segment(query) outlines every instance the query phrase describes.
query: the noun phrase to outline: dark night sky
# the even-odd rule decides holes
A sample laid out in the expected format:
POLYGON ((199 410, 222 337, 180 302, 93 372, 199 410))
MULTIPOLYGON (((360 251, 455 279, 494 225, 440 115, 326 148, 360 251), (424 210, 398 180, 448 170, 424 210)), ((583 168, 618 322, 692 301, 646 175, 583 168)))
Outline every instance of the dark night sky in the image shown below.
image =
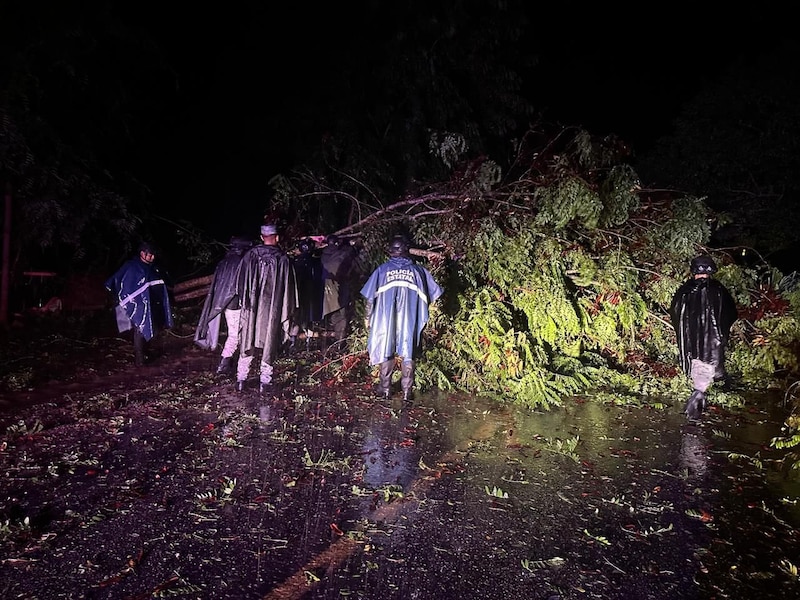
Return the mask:
POLYGON ((573 3, 559 4, 562 13, 552 21, 537 22, 533 19, 532 27, 544 35, 540 68, 531 73, 535 89, 532 99, 545 104, 559 121, 583 125, 596 134, 615 133, 634 144, 637 149, 646 150, 655 139, 667 133, 681 106, 740 58, 767 52, 779 44, 788 28, 788 20, 769 11, 765 5, 750 5, 724 12, 702 10, 700 3, 693 3, 691 8, 681 8, 680 3, 650 5, 640 12, 626 10, 627 15, 613 14, 604 3, 593 3, 594 8, 575 8, 573 3))
MULTIPOLYGON (((269 195, 268 178, 299 160, 292 149, 294 128, 303 115, 295 108, 300 104, 312 107, 338 46, 362 44, 368 54, 364 31, 372 25, 361 21, 354 7, 371 0, 347 3, 289 4, 278 10, 269 3, 229 3, 212 9, 168 3, 145 3, 118 6, 126 21, 147 31, 163 48, 180 84, 174 97, 158 104, 160 110, 152 115, 147 142, 131 160, 131 167, 152 188, 157 208, 167 215, 217 227, 213 234, 224 238, 230 230, 259 217, 269 195), (242 214, 240 219, 220 219, 218 211, 206 207, 222 204, 242 214)), ((525 74, 525 96, 552 121, 566 125, 580 125, 599 135, 614 133, 633 144, 635 151, 644 152, 658 136, 666 134, 681 105, 739 57, 769 51, 793 22, 785 12, 773 13, 765 3, 719 12, 673 3, 613 11, 607 3, 562 2, 543 5, 529 2, 529 27, 518 51, 539 56, 539 63, 525 74)))
MULTIPOLYGON (((315 82, 321 63, 314 55, 334 51, 338 43, 351 43, 361 27, 342 7, 309 10, 301 6, 266 29, 250 30, 237 13, 216 12, 179 31, 167 19, 159 34, 169 40, 176 62, 183 68, 182 93, 186 104, 176 113, 173 134, 166 136, 161 165, 168 165, 172 180, 164 189, 174 194, 188 194, 212 203, 214 193, 241 200, 242 205, 263 205, 268 177, 295 162, 290 150, 293 121, 300 117, 292 110, 298 96, 306 101, 317 93, 315 82), (270 139, 254 139, 249 127, 253 119, 274 123, 270 139), (239 70, 219 71, 220 55, 241 55, 239 70), (266 51, 273 60, 254 64, 248 58, 249 53, 266 51), (208 121, 215 114, 218 122, 208 121)), ((602 4, 589 9, 564 1, 542 13, 531 7, 529 32, 520 51, 538 53, 540 63, 526 75, 526 95, 556 123, 583 125, 596 134, 616 133, 634 145, 634 149, 644 152, 656 137, 667 133, 680 105, 740 56, 765 51, 781 37, 777 30, 784 26, 779 16, 747 7, 723 14, 681 9, 674 4, 665 5, 669 10, 648 8, 647 14, 611 13, 602 4)))

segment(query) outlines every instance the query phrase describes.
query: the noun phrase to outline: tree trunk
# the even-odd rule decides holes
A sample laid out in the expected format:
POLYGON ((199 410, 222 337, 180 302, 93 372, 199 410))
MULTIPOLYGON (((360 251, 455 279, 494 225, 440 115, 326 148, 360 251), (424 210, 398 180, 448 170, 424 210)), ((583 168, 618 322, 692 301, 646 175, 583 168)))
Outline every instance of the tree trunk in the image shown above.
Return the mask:
POLYGON ((10 254, 12 199, 11 190, 11 185, 6 183, 4 192, 4 213, 2 243, 2 264, 0 280, 0 325, 7 325, 9 321, 9 294, 10 272, 10 254))

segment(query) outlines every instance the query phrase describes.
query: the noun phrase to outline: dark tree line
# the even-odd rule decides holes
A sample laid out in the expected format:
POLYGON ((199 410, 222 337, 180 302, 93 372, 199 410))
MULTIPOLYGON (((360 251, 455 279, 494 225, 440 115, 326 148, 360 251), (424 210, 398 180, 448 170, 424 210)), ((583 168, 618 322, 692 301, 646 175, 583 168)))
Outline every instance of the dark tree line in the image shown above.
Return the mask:
MULTIPOLYGON (((0 41, 0 178, 14 186, 14 255, 21 270, 25 261, 75 266, 118 261, 137 238, 154 233, 179 241, 200 261, 212 256, 197 249, 248 226, 267 211, 282 210, 322 231, 344 228, 407 197, 424 196, 428 188, 466 175, 489 157, 512 179, 523 136, 560 131, 542 120, 536 82, 537 39, 530 28, 532 17, 540 30, 548 19, 516 1, 430 3, 419 0, 398 5, 366 0, 345 6, 321 5, 312 19, 299 6, 280 16, 258 2, 243 2, 225 12, 145 3, 133 7, 97 0, 74 6, 35 0, 5 2, 0 9, 6 28, 0 41), (228 207, 226 218, 205 205, 228 207)), ((795 241, 788 219, 771 219, 791 212, 796 194, 796 77, 792 68, 794 52, 734 70, 687 105, 670 135, 636 165, 644 186, 677 188, 704 197, 733 218, 725 243, 749 243, 766 254, 795 241)), ((598 93, 593 82, 586 96, 598 93)))

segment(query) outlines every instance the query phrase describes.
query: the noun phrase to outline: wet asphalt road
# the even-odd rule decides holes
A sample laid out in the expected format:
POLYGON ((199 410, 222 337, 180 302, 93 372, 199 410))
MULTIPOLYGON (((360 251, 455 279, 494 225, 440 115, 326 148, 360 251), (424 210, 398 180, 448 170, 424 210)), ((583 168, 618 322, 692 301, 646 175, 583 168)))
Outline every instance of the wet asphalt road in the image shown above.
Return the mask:
POLYGON ((523 411, 478 398, 437 392, 419 395, 411 405, 375 400, 366 386, 333 386, 313 378, 285 377, 275 394, 238 393, 184 362, 169 383, 164 369, 137 388, 108 386, 103 392, 76 392, 48 406, 44 430, 26 439, 6 434, 1 514, 13 524, 27 514, 37 523, 26 548, 9 551, 0 570, 3 598, 188 598, 551 599, 797 598, 800 584, 790 568, 800 563, 798 489, 781 475, 780 454, 767 443, 780 429, 780 416, 753 406, 734 412, 711 409, 700 423, 687 423, 678 403, 651 400, 638 407, 620 407, 589 399, 566 399, 563 407, 549 412, 523 411))

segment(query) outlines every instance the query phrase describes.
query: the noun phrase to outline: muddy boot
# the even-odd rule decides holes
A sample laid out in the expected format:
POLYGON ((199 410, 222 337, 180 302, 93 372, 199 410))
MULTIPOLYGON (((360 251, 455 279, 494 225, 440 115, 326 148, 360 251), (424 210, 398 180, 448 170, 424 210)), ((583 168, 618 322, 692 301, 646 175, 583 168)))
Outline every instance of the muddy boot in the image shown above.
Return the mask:
POLYGON ((260 395, 264 395, 268 394, 273 391, 273 386, 272 382, 260 382, 259 387, 259 393, 260 395))
POLYGON ((694 420, 699 419, 705 407, 705 394, 698 390, 694 390, 687 401, 684 412, 688 418, 694 420))
POLYGON ((384 399, 389 399, 391 392, 391 379, 394 367, 394 359, 391 359, 380 364, 379 369, 379 384, 377 392, 380 397, 384 399))
POLYGON ((407 403, 413 399, 412 391, 415 377, 415 365, 414 361, 403 361, 401 367, 401 387, 403 391, 403 401, 407 403))
POLYGON ((222 357, 215 374, 222 375, 232 375, 233 371, 233 364, 232 357, 222 357))
POLYGON ((235 391, 239 393, 245 392, 244 391, 245 385, 245 381, 243 380, 237 380, 235 384, 235 391))

